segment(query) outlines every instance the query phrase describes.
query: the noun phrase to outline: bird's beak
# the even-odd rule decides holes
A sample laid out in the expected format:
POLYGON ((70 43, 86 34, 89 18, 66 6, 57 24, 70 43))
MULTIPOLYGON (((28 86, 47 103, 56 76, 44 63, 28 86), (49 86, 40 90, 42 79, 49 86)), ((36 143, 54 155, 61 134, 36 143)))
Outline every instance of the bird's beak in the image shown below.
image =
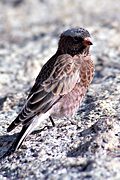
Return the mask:
POLYGON ((90 37, 86 37, 85 39, 84 37, 83 43, 86 47, 87 46, 93 45, 92 41, 90 37))

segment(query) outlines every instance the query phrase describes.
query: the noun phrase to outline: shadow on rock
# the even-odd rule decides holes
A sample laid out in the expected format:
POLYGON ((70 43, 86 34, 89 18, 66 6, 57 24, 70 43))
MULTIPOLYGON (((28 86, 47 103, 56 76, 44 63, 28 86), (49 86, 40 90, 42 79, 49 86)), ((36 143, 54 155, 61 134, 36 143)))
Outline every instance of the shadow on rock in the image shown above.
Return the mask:
POLYGON ((19 133, 16 133, 12 135, 6 135, 0 136, 0 158, 2 158, 4 154, 5 154, 12 144, 12 141, 13 143, 16 138, 18 134, 19 133))
POLYGON ((84 119, 88 119, 88 115, 89 115, 92 109, 93 111, 96 107, 96 103, 97 99, 95 96, 88 95, 88 93, 85 99, 84 103, 85 104, 81 106, 80 111, 79 109, 77 114, 81 116, 81 113, 84 113, 83 118, 84 119))
MULTIPOLYGON (((93 142, 93 140, 94 142, 96 138, 98 133, 97 134, 97 129, 95 128, 96 124, 96 123, 91 126, 91 127, 84 130, 79 133, 78 136, 80 137, 80 141, 81 141, 77 148, 74 149, 70 151, 68 151, 67 156, 69 157, 73 157, 84 156, 85 153, 89 151, 89 146, 90 148, 93 142)), ((94 148, 97 148, 97 143, 95 146, 94 148)))
MULTIPOLYGON (((16 142, 18 141, 20 133, 21 133, 21 131, 18 133, 16 133, 12 135, 6 135, 0 136, 0 159, 4 159, 5 157, 9 156, 15 152, 16 151, 15 146, 16 148, 16 142)), ((49 129, 53 127, 51 126, 44 126, 44 127, 38 130, 33 131, 31 134, 34 134, 32 135, 40 133, 46 129, 46 128, 49 129)), ((21 144, 19 148, 25 149, 27 148, 26 146, 21 144)))
POLYGON ((112 126, 108 124, 107 123, 107 118, 109 117, 105 117, 100 119, 96 122, 90 127, 78 133, 78 137, 80 137, 80 142, 77 148, 71 149, 73 150, 68 151, 67 156, 69 157, 73 157, 84 156, 87 152, 94 153, 95 153, 97 149, 101 146, 102 147, 104 143, 101 139, 100 137, 100 142, 98 142, 98 137, 99 139, 100 135, 106 131, 107 131, 112 128, 112 126))
POLYGON ((2 110, 5 100, 6 102, 7 96, 3 97, 0 97, 0 110, 2 110))
POLYGON ((85 142, 83 145, 81 142, 77 148, 72 150, 73 151, 68 151, 67 156, 68 157, 74 157, 83 156, 88 150, 92 142, 95 138, 91 138, 90 140, 85 142))

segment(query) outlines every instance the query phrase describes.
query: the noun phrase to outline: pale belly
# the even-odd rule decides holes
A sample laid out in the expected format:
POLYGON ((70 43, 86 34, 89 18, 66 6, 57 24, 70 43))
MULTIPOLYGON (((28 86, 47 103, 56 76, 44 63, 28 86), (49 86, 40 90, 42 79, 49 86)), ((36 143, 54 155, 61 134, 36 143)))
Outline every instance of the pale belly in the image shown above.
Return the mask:
POLYGON ((78 109, 81 103, 86 92, 86 88, 85 87, 81 87, 81 86, 77 84, 73 90, 69 93, 65 95, 60 99, 58 103, 57 103, 53 106, 51 116, 55 118, 61 118, 65 117, 70 118, 68 117, 74 116, 78 109))

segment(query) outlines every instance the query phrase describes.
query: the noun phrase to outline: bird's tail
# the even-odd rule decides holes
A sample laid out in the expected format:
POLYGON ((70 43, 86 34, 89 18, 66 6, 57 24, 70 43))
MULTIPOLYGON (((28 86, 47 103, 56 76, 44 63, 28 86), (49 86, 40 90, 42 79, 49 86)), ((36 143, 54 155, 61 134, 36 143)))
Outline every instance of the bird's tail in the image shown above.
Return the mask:
POLYGON ((18 135, 16 139, 15 140, 7 151, 2 157, 2 158, 6 158, 4 157, 9 156, 13 153, 18 149, 19 149, 19 148, 22 144, 22 143, 25 139, 27 136, 28 134, 29 136, 28 132, 29 126, 27 127, 28 126, 24 126, 21 131, 18 135))
POLYGON ((2 158, 10 155, 15 152, 15 151, 19 149, 23 142, 26 138, 39 124, 38 123, 39 119, 37 115, 36 117, 34 117, 32 121, 28 124, 24 125, 21 131, 18 135, 18 136, 13 143, 6 153, 2 156, 2 158))

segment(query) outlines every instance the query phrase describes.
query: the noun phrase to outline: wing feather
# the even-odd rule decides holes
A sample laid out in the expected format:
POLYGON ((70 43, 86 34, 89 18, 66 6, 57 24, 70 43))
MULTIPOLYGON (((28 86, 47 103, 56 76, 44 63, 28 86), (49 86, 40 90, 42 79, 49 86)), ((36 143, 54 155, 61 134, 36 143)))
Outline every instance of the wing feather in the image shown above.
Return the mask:
POLYGON ((71 56, 67 54, 63 55, 61 55, 56 59, 56 63, 54 65, 53 70, 48 78, 40 84, 30 96, 27 100, 25 105, 20 113, 13 123, 8 127, 8 131, 11 130, 19 124, 21 123, 24 124, 29 122, 30 119, 31 121, 31 117, 33 117, 39 113, 44 113, 50 109, 60 98, 71 91, 75 86, 78 81, 80 81, 79 78, 79 68, 74 58, 74 57, 71 56))

